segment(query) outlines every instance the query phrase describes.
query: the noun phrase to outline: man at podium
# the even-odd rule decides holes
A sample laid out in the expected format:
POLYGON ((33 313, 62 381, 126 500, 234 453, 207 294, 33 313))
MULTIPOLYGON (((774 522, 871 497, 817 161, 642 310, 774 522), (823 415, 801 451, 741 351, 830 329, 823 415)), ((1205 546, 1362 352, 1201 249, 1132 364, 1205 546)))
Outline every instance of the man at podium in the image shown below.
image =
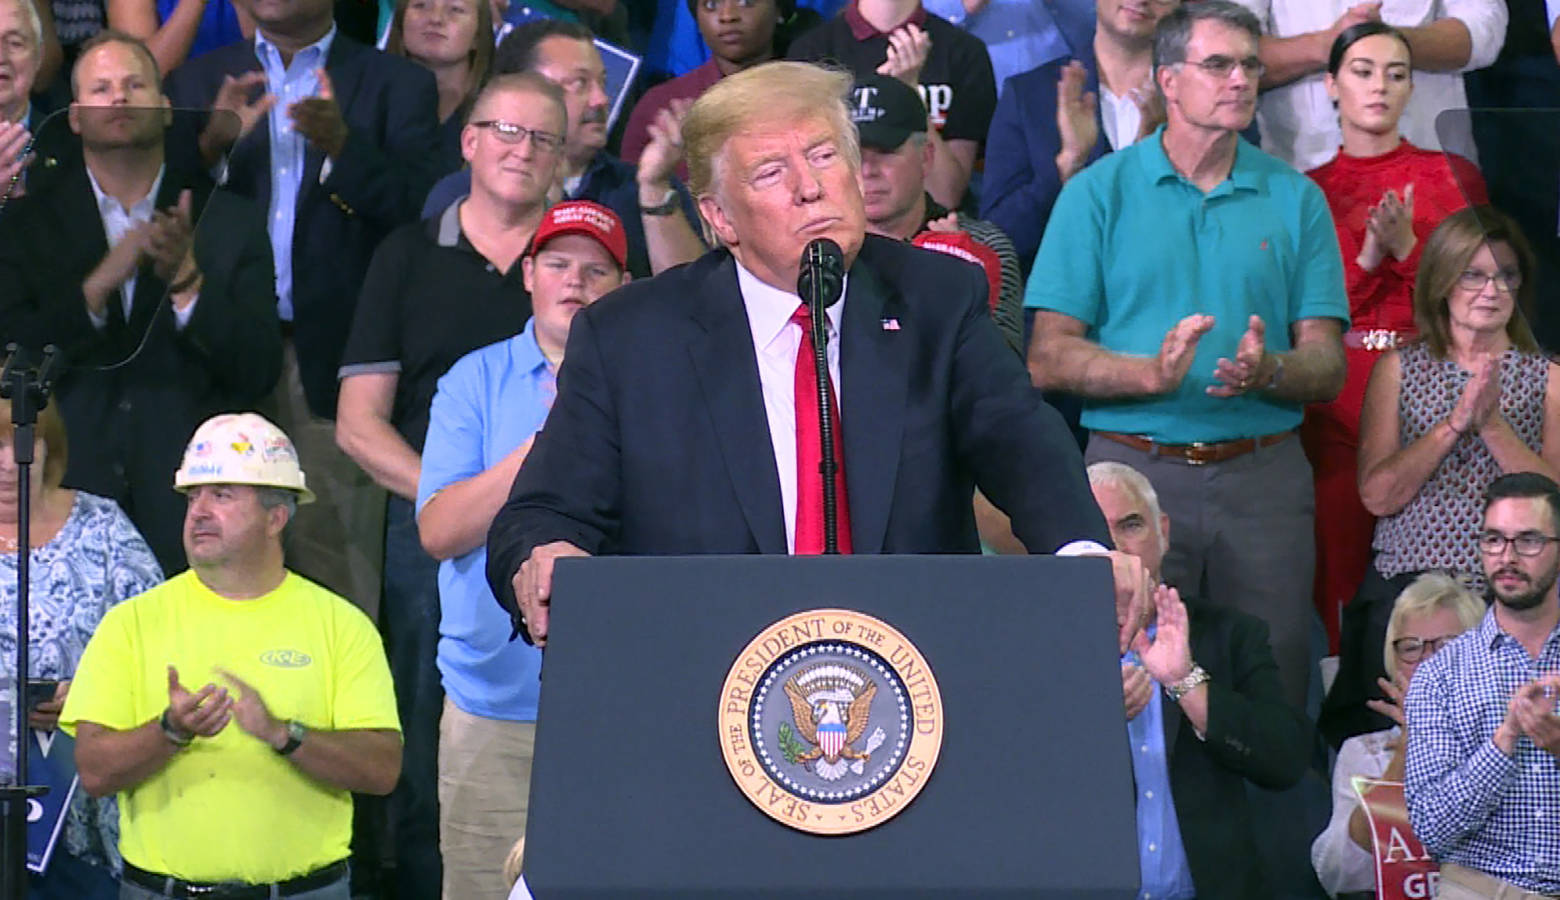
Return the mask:
MULTIPOLYGON (((836 442, 840 552, 901 554, 979 552, 971 499, 977 487, 1011 518, 1014 533, 1032 553, 1104 551, 1110 536, 1091 495, 1076 445, 1059 416, 1041 401, 989 318, 984 274, 964 262, 866 233, 856 132, 843 99, 852 85, 848 75, 803 63, 775 61, 723 79, 696 102, 683 125, 691 188, 722 247, 687 265, 627 286, 578 314, 573 325, 556 403, 489 534, 488 579, 518 630, 537 645, 546 641, 553 563, 560 557, 599 554, 664 555, 822 552, 823 544, 819 430, 810 317, 796 290, 803 249, 816 238, 831 238, 844 252, 843 297, 826 311, 828 371, 840 401, 836 442)), ((1144 570, 1134 558, 1112 553, 1125 641, 1146 598, 1144 570)))

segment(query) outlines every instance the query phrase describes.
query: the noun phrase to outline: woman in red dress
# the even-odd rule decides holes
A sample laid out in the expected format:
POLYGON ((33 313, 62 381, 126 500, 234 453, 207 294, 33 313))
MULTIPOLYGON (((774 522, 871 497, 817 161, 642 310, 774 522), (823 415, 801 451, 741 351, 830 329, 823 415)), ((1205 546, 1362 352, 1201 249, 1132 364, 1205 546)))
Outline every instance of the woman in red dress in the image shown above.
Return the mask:
POLYGON ((1325 84, 1339 111, 1343 144, 1336 158, 1307 174, 1323 189, 1332 213, 1343 258, 1352 324, 1344 339, 1348 370, 1344 387, 1334 402, 1308 406, 1301 434, 1315 477, 1317 567, 1314 598, 1334 652, 1338 651, 1340 610, 1357 591, 1370 560, 1374 519, 1361 504, 1356 476, 1360 417, 1367 380, 1378 357, 1414 335, 1411 295, 1422 242, 1449 213, 1486 201, 1483 180, 1473 165, 1462 158, 1416 147, 1401 137, 1398 125, 1413 88, 1411 47, 1401 31, 1379 22, 1365 22, 1342 31, 1331 48, 1325 84))

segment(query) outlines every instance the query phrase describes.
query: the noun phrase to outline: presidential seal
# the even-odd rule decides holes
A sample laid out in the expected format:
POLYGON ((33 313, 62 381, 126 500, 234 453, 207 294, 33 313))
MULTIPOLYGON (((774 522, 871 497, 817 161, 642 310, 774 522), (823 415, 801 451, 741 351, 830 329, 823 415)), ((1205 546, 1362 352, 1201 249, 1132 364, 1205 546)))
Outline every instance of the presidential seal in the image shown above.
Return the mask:
POLYGON ((943 730, 942 700, 931 670, 919 650, 894 628, 875 618, 849 610, 825 609, 800 612, 769 626, 747 645, 729 672, 721 694, 719 712, 721 746, 728 769, 742 792, 763 812, 789 827, 817 834, 849 834, 877 826, 905 808, 922 789, 938 758, 943 730))

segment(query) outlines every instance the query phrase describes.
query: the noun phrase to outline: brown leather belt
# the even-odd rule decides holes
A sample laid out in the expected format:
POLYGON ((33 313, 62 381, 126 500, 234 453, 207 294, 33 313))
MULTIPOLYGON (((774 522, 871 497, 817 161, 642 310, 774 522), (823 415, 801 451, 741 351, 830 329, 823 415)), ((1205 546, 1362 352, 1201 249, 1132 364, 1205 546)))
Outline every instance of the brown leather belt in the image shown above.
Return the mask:
POLYGON ((1178 460, 1192 466, 1198 466, 1223 462, 1257 450, 1279 444, 1296 433, 1292 429, 1287 431, 1258 437, 1216 442, 1200 442, 1185 444, 1172 444, 1158 443, 1138 435, 1101 431, 1094 431, 1095 435, 1157 457, 1165 457, 1178 460))

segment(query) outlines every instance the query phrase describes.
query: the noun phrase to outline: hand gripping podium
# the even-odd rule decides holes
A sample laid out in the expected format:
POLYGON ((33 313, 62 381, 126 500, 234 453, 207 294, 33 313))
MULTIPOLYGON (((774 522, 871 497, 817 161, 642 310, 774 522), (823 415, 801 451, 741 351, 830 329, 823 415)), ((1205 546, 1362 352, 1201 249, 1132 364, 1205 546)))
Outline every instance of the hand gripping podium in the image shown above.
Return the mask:
POLYGON ((976 556, 723 557, 561 559, 556 570, 550 640, 544 660, 524 868, 535 897, 1012 897, 1099 900, 1134 896, 1139 872, 1131 767, 1125 725, 1109 565, 1104 559, 976 556))

